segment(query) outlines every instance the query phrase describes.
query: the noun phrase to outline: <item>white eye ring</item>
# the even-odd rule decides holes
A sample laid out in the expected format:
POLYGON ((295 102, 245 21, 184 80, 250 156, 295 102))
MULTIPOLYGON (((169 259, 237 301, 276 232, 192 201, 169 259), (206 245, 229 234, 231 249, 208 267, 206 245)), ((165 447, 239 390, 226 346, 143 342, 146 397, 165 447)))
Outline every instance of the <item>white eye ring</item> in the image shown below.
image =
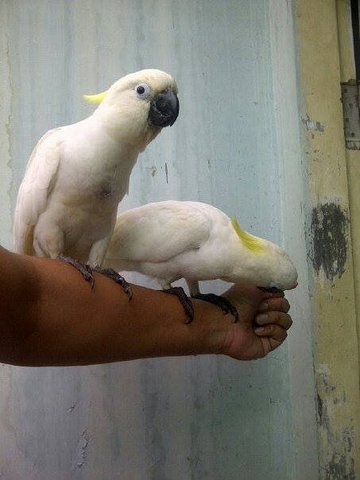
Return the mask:
POLYGON ((137 94, 139 98, 144 99, 148 98, 150 96, 151 90, 148 84, 144 83, 141 83, 135 87, 136 94, 137 94))

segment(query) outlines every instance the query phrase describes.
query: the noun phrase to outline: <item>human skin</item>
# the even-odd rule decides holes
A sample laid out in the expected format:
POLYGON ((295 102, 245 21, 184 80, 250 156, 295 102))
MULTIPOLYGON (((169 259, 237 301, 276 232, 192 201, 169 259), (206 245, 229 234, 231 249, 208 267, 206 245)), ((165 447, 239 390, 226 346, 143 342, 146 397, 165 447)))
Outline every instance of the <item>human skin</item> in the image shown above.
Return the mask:
POLYGON ((0 246, 0 362, 26 366, 88 365, 153 357, 208 354, 223 354, 239 360, 250 360, 260 358, 276 348, 284 341, 292 321, 288 313, 289 305, 282 293, 276 294, 265 293, 253 286, 245 284, 233 286, 223 294, 239 309, 240 321, 234 324, 232 315, 226 315, 216 306, 200 300, 193 300, 195 316, 192 323, 186 324, 184 311, 177 297, 159 291, 132 285, 133 296, 130 301, 120 286, 105 276, 95 273, 95 285, 93 289, 75 268, 61 261, 13 254, 0 246))

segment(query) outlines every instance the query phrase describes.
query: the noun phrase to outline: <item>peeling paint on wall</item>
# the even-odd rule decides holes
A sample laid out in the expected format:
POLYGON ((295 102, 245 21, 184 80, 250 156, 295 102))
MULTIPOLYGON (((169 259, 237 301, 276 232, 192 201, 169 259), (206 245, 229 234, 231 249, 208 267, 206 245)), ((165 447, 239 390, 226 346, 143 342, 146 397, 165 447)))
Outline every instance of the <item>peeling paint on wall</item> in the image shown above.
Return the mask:
POLYGON ((88 450, 90 440, 90 436, 86 428, 82 433, 79 440, 76 453, 73 469, 81 469, 85 464, 88 454, 87 450, 88 450))
POLYGON ((312 121, 308 115, 304 118, 302 118, 302 122, 305 126, 308 131, 313 131, 318 132, 322 134, 325 130, 325 126, 318 121, 312 121))
POLYGON ((149 167, 149 170, 152 177, 154 177, 156 175, 157 171, 157 170, 156 166, 151 166, 153 167, 149 167))
POLYGON ((336 203, 324 203, 313 208, 311 218, 311 226, 312 252, 309 254, 314 268, 318 274, 322 269, 327 279, 332 282, 337 278, 341 277, 345 271, 347 258, 348 238, 349 234, 348 229, 349 220, 346 212, 336 203))

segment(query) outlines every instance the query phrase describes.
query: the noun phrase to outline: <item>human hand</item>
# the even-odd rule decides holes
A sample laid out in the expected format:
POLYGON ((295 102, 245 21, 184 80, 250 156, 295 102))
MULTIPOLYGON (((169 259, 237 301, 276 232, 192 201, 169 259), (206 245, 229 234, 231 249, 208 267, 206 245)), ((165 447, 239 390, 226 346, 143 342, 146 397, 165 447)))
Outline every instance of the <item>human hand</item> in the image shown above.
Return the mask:
POLYGON ((287 337, 287 330, 292 326, 292 319, 288 313, 290 306, 283 293, 265 293, 256 287, 246 284, 235 285, 223 294, 237 309, 239 313, 239 322, 230 325, 224 341, 222 353, 236 359, 243 360, 249 360, 261 358, 265 356, 270 352, 280 346, 287 337))

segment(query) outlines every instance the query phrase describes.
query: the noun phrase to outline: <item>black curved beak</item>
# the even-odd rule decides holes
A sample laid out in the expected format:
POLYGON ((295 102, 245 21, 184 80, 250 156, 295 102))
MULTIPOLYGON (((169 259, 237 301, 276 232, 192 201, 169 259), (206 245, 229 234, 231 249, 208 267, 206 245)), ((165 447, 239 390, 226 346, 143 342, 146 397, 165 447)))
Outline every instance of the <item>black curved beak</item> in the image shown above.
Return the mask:
POLYGON ((151 125, 159 127, 163 127, 172 126, 175 122, 178 116, 179 112, 179 101, 177 95, 171 90, 167 90, 162 92, 153 99, 150 104, 149 121, 151 125))

